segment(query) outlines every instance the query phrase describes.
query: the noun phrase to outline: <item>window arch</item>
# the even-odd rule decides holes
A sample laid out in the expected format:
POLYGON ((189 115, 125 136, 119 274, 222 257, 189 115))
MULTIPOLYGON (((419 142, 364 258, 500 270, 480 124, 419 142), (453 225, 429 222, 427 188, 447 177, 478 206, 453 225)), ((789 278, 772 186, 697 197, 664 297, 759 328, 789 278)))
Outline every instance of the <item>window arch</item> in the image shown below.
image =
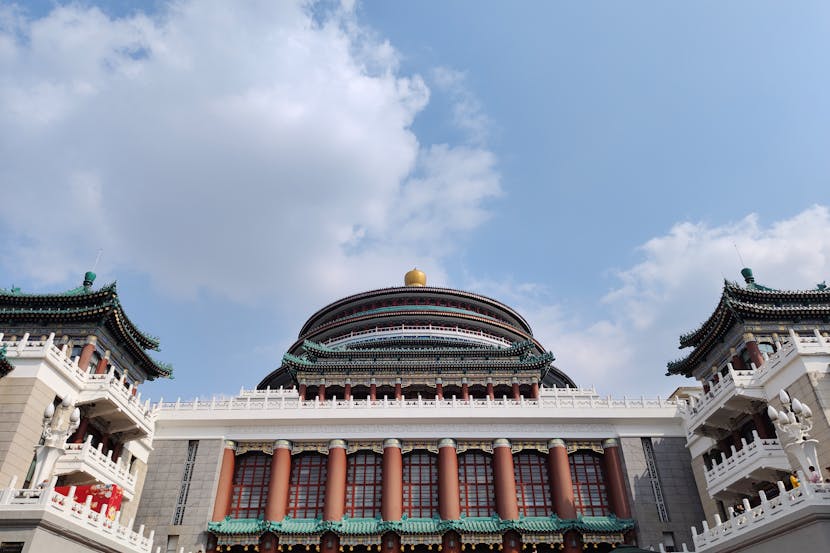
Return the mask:
POLYGON ((403 494, 404 512, 412 518, 431 518, 437 514, 438 479, 437 456, 425 451, 415 451, 403 457, 403 494))
POLYGON ((231 513, 231 518, 259 518, 264 512, 267 499, 267 491, 270 475, 271 456, 261 452, 249 452, 237 457, 235 461, 232 492, 231 513))
POLYGON ((464 452, 458 457, 461 510, 468 516, 491 516, 495 510, 495 503, 492 473, 492 461, 490 456, 478 450, 464 452))
POLYGON ((546 456, 538 452, 532 451, 522 451, 514 456, 514 471, 520 512, 525 516, 549 516, 552 512, 549 479, 546 456))
POLYGON ((602 469, 600 456, 591 452, 583 451, 579 451, 569 456, 569 462, 577 512, 583 515, 594 516, 604 516, 610 514, 604 476, 602 469))
POLYGON ((382 479, 382 459, 380 455, 369 451, 358 451, 347 458, 346 497, 346 514, 353 518, 373 518, 380 514, 382 479))
POLYGON ((316 518, 322 514, 325 495, 326 469, 326 457, 320 453, 311 452, 298 455, 292 459, 288 514, 293 518, 316 518))

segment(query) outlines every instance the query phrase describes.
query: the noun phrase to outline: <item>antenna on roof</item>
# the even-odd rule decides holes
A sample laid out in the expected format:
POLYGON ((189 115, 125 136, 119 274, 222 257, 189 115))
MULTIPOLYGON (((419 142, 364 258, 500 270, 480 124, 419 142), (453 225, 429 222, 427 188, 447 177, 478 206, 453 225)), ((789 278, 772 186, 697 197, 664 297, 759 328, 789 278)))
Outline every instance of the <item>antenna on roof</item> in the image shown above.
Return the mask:
POLYGON ((93 265, 91 270, 94 272, 96 269, 101 257, 103 252, 103 248, 98 248, 97 253, 94 264, 93 265))
POLYGON ((745 267, 746 265, 742 257, 738 247, 736 243, 734 242, 733 241, 733 245, 735 249, 742 267, 745 267))

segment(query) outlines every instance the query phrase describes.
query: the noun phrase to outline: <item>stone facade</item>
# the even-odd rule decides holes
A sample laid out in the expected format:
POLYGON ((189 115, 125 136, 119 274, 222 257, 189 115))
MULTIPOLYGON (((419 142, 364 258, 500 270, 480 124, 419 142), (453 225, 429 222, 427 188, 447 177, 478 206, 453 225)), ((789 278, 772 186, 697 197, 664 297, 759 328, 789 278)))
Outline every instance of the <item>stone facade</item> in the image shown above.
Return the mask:
POLYGON ((0 379, 0 486, 7 486, 12 477, 17 477, 21 486, 31 464, 34 453, 34 446, 38 444, 41 436, 43 415, 44 408, 54 400, 55 392, 44 382, 36 378, 7 378, 0 379))
POLYGON ((223 448, 223 440, 198 440, 198 447, 190 481, 189 491, 181 525, 172 524, 176 510, 189 444, 189 440, 157 440, 154 445, 144 486, 143 499, 139 506, 137 517, 138 522, 156 530, 153 548, 160 546, 165 551, 170 536, 178 536, 178 547, 184 547, 185 551, 197 551, 201 547, 204 551, 207 540, 206 528, 212 512, 223 448))

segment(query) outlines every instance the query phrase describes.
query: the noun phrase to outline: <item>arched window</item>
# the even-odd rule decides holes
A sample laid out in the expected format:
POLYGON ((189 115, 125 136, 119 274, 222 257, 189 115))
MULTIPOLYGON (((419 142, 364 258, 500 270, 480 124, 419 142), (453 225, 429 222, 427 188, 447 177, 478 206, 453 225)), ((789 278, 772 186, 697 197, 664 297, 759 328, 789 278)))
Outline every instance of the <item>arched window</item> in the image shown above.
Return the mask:
POLYGON ((470 517, 477 516, 490 517, 495 510, 494 491, 492 477, 491 457, 480 451, 468 451, 458 456, 461 509, 463 513, 470 517))
POLYGON ((267 491, 270 473, 271 456, 258 452, 250 452, 239 456, 235 460, 231 509, 231 517, 243 519, 250 518, 258 518, 264 513, 267 497, 267 491))
POLYGON ((437 514, 438 479, 437 462, 437 456, 425 451, 416 451, 403 456, 403 495, 404 511, 411 518, 431 518, 437 514))
POLYGON ((514 469, 519 507, 521 513, 526 516, 549 516, 552 512, 549 481, 546 456, 538 452, 530 451, 522 451, 514 456, 514 469))
POLYGON ((292 458, 289 504, 289 515, 293 518, 316 518, 322 514, 325 495, 326 469, 326 457, 319 453, 304 453, 292 458))
POLYGON ((382 459, 380 455, 366 451, 360 451, 349 456, 347 462, 346 497, 346 514, 353 518, 372 518, 380 514, 382 478, 382 459))
POLYGON ((604 516, 610 514, 603 472, 600 457, 592 452, 579 451, 569 456, 570 470, 573 483, 574 495, 577 512, 583 515, 592 516, 604 516))

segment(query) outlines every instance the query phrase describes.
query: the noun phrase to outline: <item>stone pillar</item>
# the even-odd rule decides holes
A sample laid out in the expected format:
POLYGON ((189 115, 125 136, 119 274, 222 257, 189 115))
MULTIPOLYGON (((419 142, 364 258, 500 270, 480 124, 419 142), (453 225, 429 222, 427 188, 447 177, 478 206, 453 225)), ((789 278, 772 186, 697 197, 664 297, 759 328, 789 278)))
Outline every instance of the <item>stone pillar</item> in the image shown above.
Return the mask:
POLYGON ((438 468, 438 479, 439 513, 442 520, 460 520, 460 503, 459 480, 457 452, 455 439, 445 438, 439 441, 438 468))
POLYGON ((441 400, 445 399, 444 398, 443 391, 443 383, 441 378, 437 378, 436 381, 436 399, 441 400))
POLYGON ((560 439, 553 439, 548 441, 548 467, 552 501, 554 511, 560 518, 569 520, 576 519, 576 513, 572 480, 568 455, 565 442, 560 439))
POLYGON ((226 439, 224 446, 222 461, 213 512, 212 522, 221 522, 230 512, 232 498, 236 443, 226 439))
POLYGON ((496 511, 502 520, 517 520, 519 515, 512 450, 509 440, 500 438, 493 441, 493 465, 496 511))
POLYGON ((401 379, 399 376, 395 381, 395 399, 397 400, 401 400, 402 398, 402 384, 401 379))
POLYGON ((505 533, 502 540, 502 549, 503 553, 520 553, 522 549, 522 544, 520 535, 516 532, 511 530, 505 533))
POLYGON ((377 399, 377 386, 375 378, 372 378, 370 384, 370 400, 372 401, 376 401, 377 399))
POLYGON ((270 476, 265 514, 265 520, 274 521, 282 521, 288 512, 291 467, 291 455, 292 445, 290 441, 284 440, 277 440, 274 444, 273 454, 271 463, 270 476))
POLYGON ((106 374, 108 367, 111 354, 111 350, 106 350, 104 355, 99 361, 96 367, 95 374, 106 374))
POLYGON ((494 387, 493 382, 491 377, 488 377, 486 381, 486 390, 487 396, 491 401, 494 400, 494 387))
POLYGON ((87 336, 87 342, 83 347, 80 354, 78 364, 79 369, 84 372, 88 371, 91 358, 96 347, 97 337, 93 335, 87 336))
POLYGON ((401 520, 403 513, 403 473, 401 443, 398 439, 387 439, 383 441, 382 498, 381 514, 383 520, 392 521, 401 520))
POLYGON ((533 398, 534 399, 538 399, 540 398, 540 394, 539 383, 536 381, 534 381, 531 386, 531 394, 533 398))
POLYGON ((463 378, 462 379, 462 400, 466 401, 469 400, 469 394, 467 378, 465 377, 463 378))
POLYGON ((454 531, 449 531, 442 536, 442 549, 441 553, 461 553, 461 539, 459 534, 454 531))
POLYGON ((344 389, 344 399, 348 401, 349 400, 351 400, 351 387, 352 389, 351 379, 346 379, 346 381, 344 389))
POLYGON ((346 444, 344 440, 335 439, 329 442, 329 451, 327 465, 327 474, 323 520, 330 521, 338 521, 342 519, 345 508, 347 466, 346 449, 346 444))
POLYGON ((521 397, 520 391, 520 387, 517 378, 513 378, 512 385, 512 390, 513 398, 515 401, 519 401, 521 397))
POLYGON ((745 342, 745 346, 750 358, 751 362, 758 368, 762 366, 764 362, 764 359, 758 346, 756 339, 752 333, 746 333, 743 337, 745 342))
POLYGON ((619 443, 617 439, 608 439, 603 441, 606 481, 609 502, 612 513, 621 519, 630 519, 631 515, 625 489, 625 478, 622 467, 619 443))

